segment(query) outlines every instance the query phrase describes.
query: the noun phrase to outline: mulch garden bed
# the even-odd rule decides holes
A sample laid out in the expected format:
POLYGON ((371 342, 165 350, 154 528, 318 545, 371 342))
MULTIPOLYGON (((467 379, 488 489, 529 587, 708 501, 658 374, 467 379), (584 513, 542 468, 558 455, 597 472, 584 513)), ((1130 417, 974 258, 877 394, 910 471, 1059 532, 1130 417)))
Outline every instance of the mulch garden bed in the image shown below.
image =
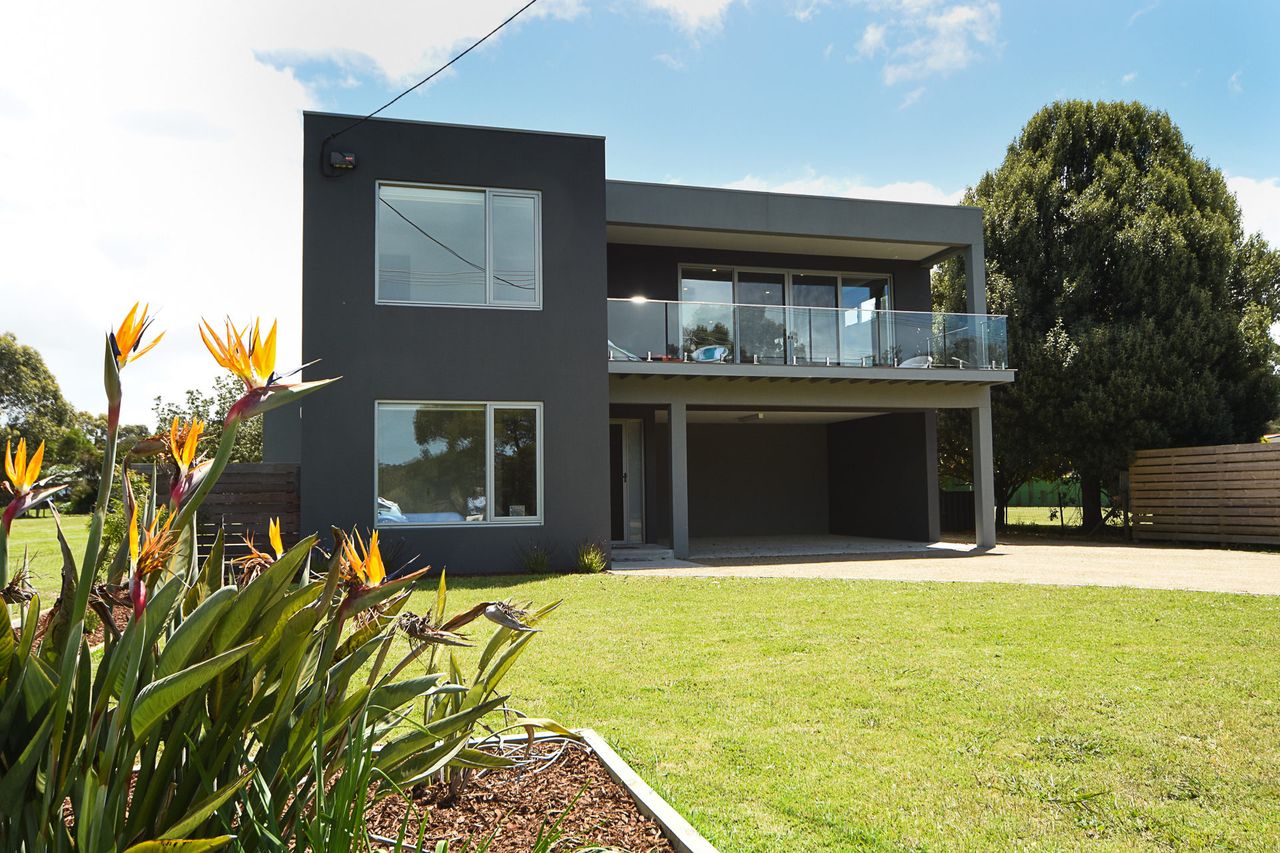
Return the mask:
MULTIPOLYGON (((439 784, 413 789, 414 809, 405 837, 408 842, 418 839, 419 818, 425 814, 427 825, 425 846, 430 851, 439 840, 449 840, 451 850, 477 846, 496 831, 487 853, 528 853, 543 826, 548 827, 570 808, 560 826, 561 840, 552 850, 569 850, 588 845, 614 847, 634 853, 671 853, 673 849, 656 822, 641 813, 625 789, 615 782, 593 752, 581 745, 571 743, 551 762, 536 762, 524 768, 494 771, 473 776, 458 796, 449 801, 447 787, 439 784)), ((365 813, 371 834, 396 839, 407 808, 403 799, 392 796, 373 803, 365 813)), ((559 749, 562 744, 539 744, 533 748, 547 756, 559 749)))
MULTIPOLYGON (((90 647, 102 644, 105 640, 105 630, 100 618, 91 610, 86 616, 86 630, 84 634, 84 639, 90 647)), ((120 606, 112 608, 112 616, 118 631, 123 632, 132 616, 132 608, 120 606)), ((48 629, 53 615, 52 607, 41 614, 37 623, 35 645, 38 649, 48 629)))

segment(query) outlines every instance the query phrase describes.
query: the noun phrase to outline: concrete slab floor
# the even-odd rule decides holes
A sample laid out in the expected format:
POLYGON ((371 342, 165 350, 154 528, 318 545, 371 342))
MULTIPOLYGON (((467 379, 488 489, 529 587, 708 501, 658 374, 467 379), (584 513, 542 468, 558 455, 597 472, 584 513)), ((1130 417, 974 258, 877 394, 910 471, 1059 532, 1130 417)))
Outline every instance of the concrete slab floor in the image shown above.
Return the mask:
POLYGON ((693 538, 690 543, 690 559, 695 561, 757 558, 842 555, 854 556, 861 555, 918 554, 922 555, 952 551, 967 552, 974 549, 974 545, 948 542, 922 542, 866 537, 859 537, 824 534, 781 535, 693 538))
POLYGON ((629 568, 628 575, 771 578, 862 579, 909 581, 990 582, 1121 587, 1280 595, 1280 553, 1149 544, 1051 543, 1001 544, 990 550, 936 550, 927 552, 863 553, 817 556, 762 556, 725 559, 698 559, 695 564, 629 568))

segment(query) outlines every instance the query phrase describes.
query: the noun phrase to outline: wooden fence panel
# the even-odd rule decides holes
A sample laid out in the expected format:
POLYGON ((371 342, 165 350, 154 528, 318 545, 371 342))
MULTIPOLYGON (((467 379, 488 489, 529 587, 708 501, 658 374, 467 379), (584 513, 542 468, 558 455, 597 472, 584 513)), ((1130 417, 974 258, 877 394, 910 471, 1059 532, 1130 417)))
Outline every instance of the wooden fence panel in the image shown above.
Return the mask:
POLYGON ((1280 545, 1280 444, 1250 444, 1138 451, 1133 456, 1129 470, 1129 499, 1134 539, 1280 545))
MULTIPOLYGON (((295 464, 244 463, 228 465, 198 511, 196 521, 198 546, 201 556, 207 556, 220 527, 225 529, 225 550, 228 559, 248 553, 245 537, 251 535, 258 550, 269 551, 268 532, 269 519, 280 518, 283 544, 288 547, 300 540, 299 487, 299 466, 295 464)), ((166 466, 159 466, 157 500, 161 505, 168 500, 168 475, 166 466)), ((152 466, 146 463, 133 465, 134 470, 149 476, 152 466)))

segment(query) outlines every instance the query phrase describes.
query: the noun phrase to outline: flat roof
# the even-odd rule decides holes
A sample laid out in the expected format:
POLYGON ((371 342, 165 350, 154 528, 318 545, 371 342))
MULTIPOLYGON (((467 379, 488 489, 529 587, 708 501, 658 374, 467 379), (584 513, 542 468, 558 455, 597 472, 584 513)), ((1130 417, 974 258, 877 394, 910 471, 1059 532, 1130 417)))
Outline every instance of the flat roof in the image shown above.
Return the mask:
POLYGON ((372 122, 433 126, 485 131, 505 132, 601 140, 605 140, 604 136, 599 135, 508 127, 480 125, 411 119, 382 117, 364 118, 366 116, 313 110, 304 110, 302 115, 327 118, 348 119, 354 122, 362 120, 372 122))
POLYGON ((606 217, 610 242, 684 246, 929 261, 983 241, 982 210, 976 207, 792 194, 668 184, 606 180, 606 217))

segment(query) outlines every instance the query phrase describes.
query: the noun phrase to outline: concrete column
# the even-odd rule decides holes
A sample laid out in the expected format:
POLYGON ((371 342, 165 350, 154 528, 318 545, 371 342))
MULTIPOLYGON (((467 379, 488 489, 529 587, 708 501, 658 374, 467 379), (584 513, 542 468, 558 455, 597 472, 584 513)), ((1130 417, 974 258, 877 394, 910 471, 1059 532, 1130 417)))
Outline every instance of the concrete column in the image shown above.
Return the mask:
POLYGON ((962 253, 966 271, 967 285, 967 312, 973 314, 987 314, 985 284, 985 262, 983 244, 979 243, 965 248, 962 253))
POLYGON ((992 420, 989 392, 986 401, 981 407, 970 409, 972 428, 972 455, 976 543, 980 547, 995 547, 996 541, 993 461, 992 420))
POLYGON ((689 557, 688 457, 687 446, 687 414, 685 402, 670 403, 670 414, 669 418, 670 436, 672 543, 675 556, 682 559, 689 557))

